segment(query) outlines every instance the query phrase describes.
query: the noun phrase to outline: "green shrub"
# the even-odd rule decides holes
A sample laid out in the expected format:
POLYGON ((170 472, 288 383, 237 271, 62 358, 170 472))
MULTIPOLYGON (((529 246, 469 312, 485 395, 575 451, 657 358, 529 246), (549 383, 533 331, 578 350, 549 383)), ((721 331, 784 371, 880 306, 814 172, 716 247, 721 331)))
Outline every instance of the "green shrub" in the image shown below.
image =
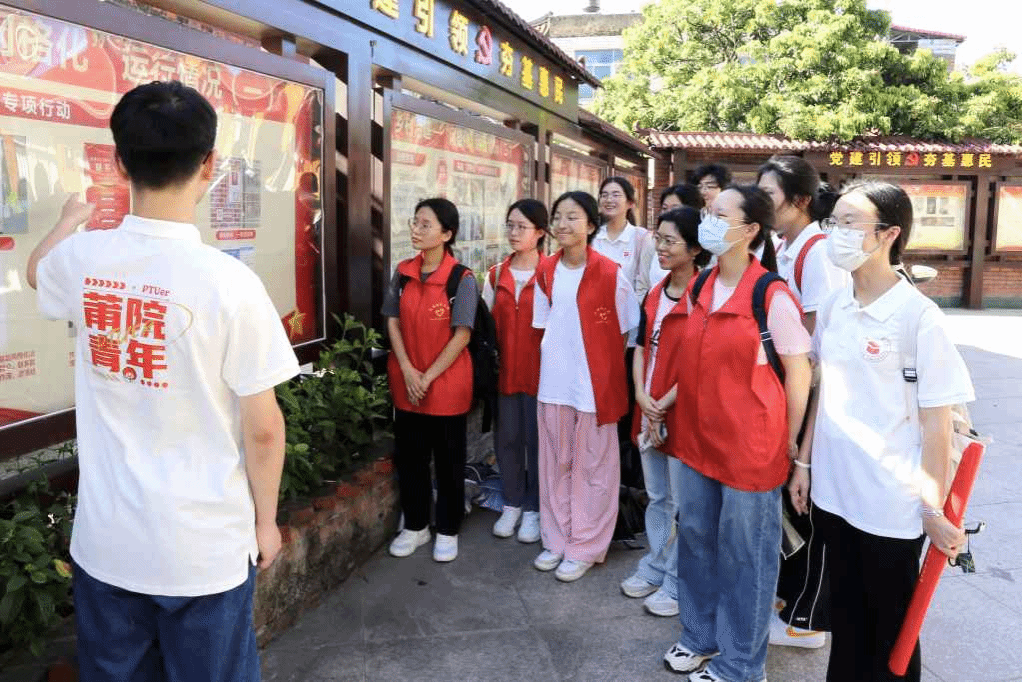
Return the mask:
POLYGON ((390 395, 385 374, 375 374, 371 357, 372 349, 381 347, 382 339, 378 332, 345 315, 343 320, 335 318, 342 328, 340 339, 321 352, 312 376, 299 377, 277 388, 277 394, 286 422, 286 455, 281 487, 281 498, 293 498, 315 492, 324 482, 351 470, 361 460, 367 457, 378 440, 389 435, 388 425, 391 413, 390 395))
POLYGON ((0 627, 0 651, 11 649, 17 651, 27 648, 35 656, 40 656, 48 633, 59 621, 61 617, 71 612, 69 545, 75 496, 52 491, 46 478, 41 476, 30 484, 23 493, 0 507, 0 627))

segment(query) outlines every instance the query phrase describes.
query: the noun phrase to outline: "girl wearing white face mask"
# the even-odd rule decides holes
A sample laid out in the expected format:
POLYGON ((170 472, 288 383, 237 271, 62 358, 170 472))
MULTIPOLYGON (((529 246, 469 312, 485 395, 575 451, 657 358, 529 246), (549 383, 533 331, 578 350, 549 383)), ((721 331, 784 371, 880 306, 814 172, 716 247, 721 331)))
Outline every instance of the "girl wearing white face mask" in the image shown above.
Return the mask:
POLYGON ((718 265, 696 279, 686 294, 689 309, 670 360, 678 395, 667 425, 669 451, 682 462, 678 476, 678 601, 683 629, 682 637, 665 655, 665 665, 674 672, 689 673, 692 682, 764 679, 768 634, 778 573, 781 536, 781 488, 788 477, 797 438, 804 416, 812 372, 808 360, 810 336, 802 324, 800 308, 787 286, 778 278, 767 286, 764 304, 766 325, 779 360, 775 370, 752 309, 757 282, 768 282, 774 253, 768 237, 774 218, 773 203, 764 190, 751 186, 732 186, 719 194, 699 227, 699 245, 718 256, 718 265), (765 241, 763 265, 749 252, 765 241))
POLYGON ((943 328, 940 309, 894 271, 909 236, 912 219, 911 200, 901 188, 885 182, 865 182, 844 190, 831 217, 823 222, 830 259, 851 274, 853 284, 835 293, 820 309, 812 345, 821 370, 820 389, 812 404, 806 432, 789 488, 796 510, 807 512, 811 478, 814 521, 826 543, 830 577, 832 642, 827 682, 920 680, 921 663, 918 647, 903 678, 890 673, 887 663, 915 585, 924 534, 943 552, 954 557, 964 542, 964 534, 942 516, 951 448, 951 406, 975 399, 965 364, 943 328))

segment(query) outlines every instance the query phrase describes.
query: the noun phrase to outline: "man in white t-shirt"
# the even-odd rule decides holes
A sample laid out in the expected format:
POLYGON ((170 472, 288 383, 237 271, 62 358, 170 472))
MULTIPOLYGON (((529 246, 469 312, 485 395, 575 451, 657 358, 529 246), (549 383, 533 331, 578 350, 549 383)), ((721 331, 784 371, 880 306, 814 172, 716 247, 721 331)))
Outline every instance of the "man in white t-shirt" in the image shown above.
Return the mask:
POLYGON ((275 518, 284 451, 284 423, 273 388, 298 373, 298 364, 277 313, 258 277, 240 261, 201 243, 193 212, 213 177, 216 113, 197 91, 176 82, 155 82, 130 90, 115 107, 111 119, 118 170, 132 185, 133 209, 117 229, 75 232, 94 210, 73 197, 65 205, 60 221, 29 257, 26 280, 37 290, 40 312, 48 318, 72 321, 77 331, 75 375, 80 481, 71 547, 81 680, 148 680, 232 682, 259 680, 260 670, 251 613, 255 566, 268 567, 280 550, 281 539, 275 518))

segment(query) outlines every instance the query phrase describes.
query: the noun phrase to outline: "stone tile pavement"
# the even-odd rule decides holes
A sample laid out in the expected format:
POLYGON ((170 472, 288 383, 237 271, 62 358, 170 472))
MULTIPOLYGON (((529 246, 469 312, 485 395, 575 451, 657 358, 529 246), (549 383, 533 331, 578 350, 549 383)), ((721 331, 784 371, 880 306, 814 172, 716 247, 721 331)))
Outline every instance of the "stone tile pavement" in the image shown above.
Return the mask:
MULTIPOLYGON (((663 670, 661 656, 679 635, 679 621, 646 615, 639 600, 625 599, 617 584, 631 572, 641 553, 615 546, 604 563, 575 584, 562 584, 530 567, 539 546, 492 538, 489 531, 497 514, 474 509, 462 528, 460 558, 447 565, 432 562, 428 545, 408 559, 392 559, 381 549, 334 593, 262 652, 265 682, 309 681, 472 680, 488 681, 555 680, 569 681, 679 679, 663 670)), ((971 370, 979 398, 971 410, 978 428, 995 439, 982 467, 966 519, 987 521, 987 530, 972 542, 978 573, 966 576, 956 569, 946 570, 922 634, 925 682, 1022 682, 1022 430, 1022 315, 987 312, 952 312, 951 327, 971 370)), ((812 651, 771 647, 767 667, 771 682, 824 680, 828 649, 812 651)))

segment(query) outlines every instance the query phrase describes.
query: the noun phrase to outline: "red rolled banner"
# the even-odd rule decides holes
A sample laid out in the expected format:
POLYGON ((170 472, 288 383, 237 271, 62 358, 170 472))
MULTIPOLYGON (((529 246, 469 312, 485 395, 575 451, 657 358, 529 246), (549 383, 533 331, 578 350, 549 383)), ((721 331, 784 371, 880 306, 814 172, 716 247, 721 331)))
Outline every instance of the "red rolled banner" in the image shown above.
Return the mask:
MULTIPOLYGON (((894 675, 903 676, 917 644, 924 619, 947 561, 947 556, 930 544, 902 626, 889 659, 889 668, 894 675)), ((964 451, 944 507, 944 516, 956 526, 961 526, 968 500, 974 484, 985 446, 974 441, 964 451)))

